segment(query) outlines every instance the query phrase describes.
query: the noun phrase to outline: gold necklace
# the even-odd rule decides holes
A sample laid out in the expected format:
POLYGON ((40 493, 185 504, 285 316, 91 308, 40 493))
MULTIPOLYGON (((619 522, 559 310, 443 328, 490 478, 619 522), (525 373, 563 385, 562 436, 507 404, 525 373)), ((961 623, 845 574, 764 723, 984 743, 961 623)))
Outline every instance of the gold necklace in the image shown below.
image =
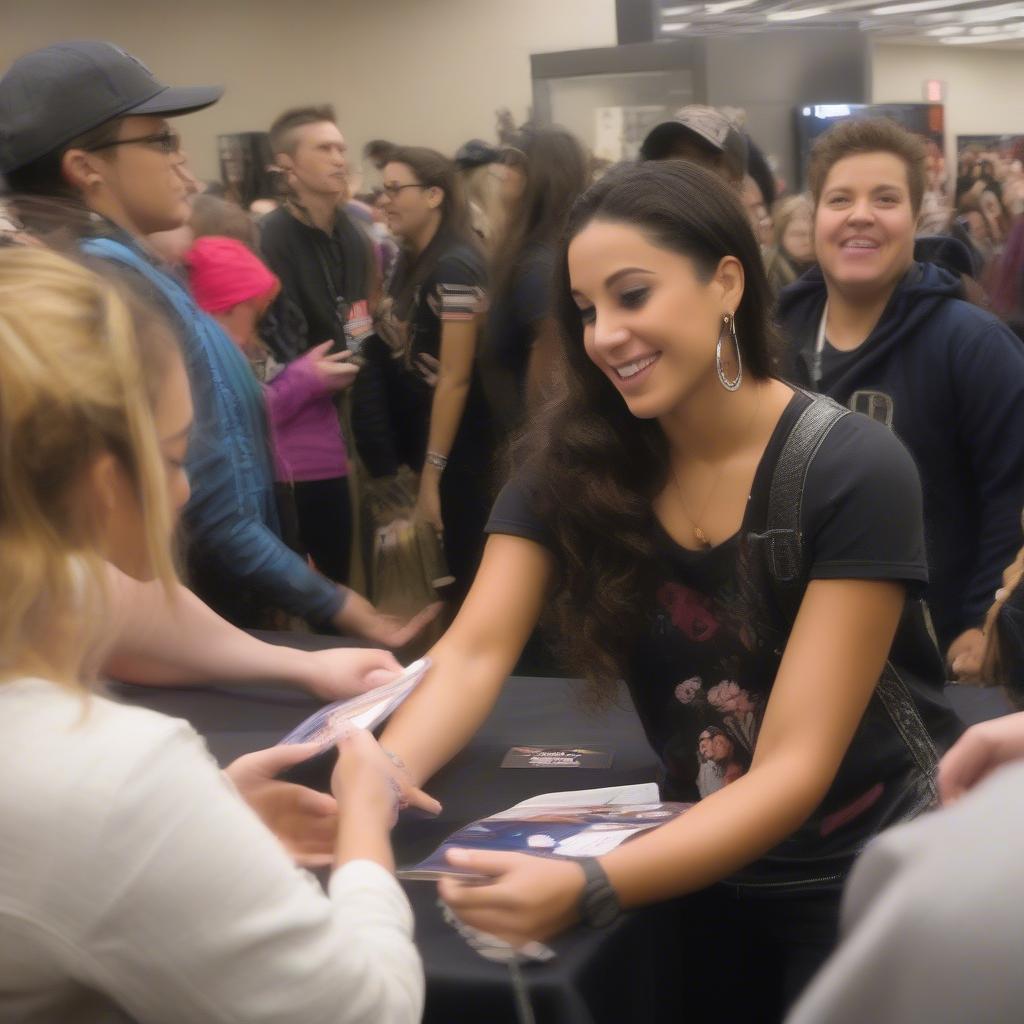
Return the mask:
MULTIPOLYGON (((724 466, 718 470, 702 506, 699 515, 695 518, 690 516, 686 509, 683 489, 679 481, 675 466, 670 463, 671 472, 679 497, 680 509, 690 525, 695 540, 703 550, 708 550, 713 546, 698 522, 703 519, 713 497, 724 471, 724 466)), ((749 433, 759 412, 762 394, 759 389, 754 410, 743 431, 744 436, 749 433)))

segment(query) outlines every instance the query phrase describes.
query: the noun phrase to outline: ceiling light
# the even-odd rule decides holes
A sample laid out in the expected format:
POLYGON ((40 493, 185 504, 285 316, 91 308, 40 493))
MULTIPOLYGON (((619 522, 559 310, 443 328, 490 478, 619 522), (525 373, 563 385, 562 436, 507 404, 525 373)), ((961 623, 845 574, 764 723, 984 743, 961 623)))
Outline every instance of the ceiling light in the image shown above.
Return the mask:
POLYGON ((959 6, 963 6, 965 0, 914 0, 914 2, 894 4, 872 8, 871 13, 877 15, 886 15, 907 14, 959 6))
POLYGON ((972 27, 968 30, 968 34, 973 35, 983 35, 1000 34, 1000 30, 995 27, 997 26, 987 25, 985 26, 978 26, 972 27))
POLYGON ((782 21, 787 22, 815 17, 830 13, 832 8, 828 6, 808 8, 784 11, 771 12, 766 15, 766 19, 770 21, 782 21))
POLYGON ((942 38, 940 42, 946 45, 965 45, 1004 42, 1024 38, 1024 31, 1017 29, 985 35, 968 35, 950 36, 942 38))
POLYGON ((929 36, 936 37, 955 35, 960 35, 964 31, 961 25, 948 25, 930 29, 925 34, 929 36))
POLYGON ((699 10, 700 4, 694 4, 692 5, 675 6, 662 8, 660 13, 663 18, 670 17, 685 16, 699 10))
POLYGON ((680 32, 688 28, 690 23, 684 22, 667 22, 661 24, 661 30, 664 32, 680 32))
POLYGON ((1024 6, 1017 4, 1010 4, 1004 6, 984 8, 976 11, 969 11, 959 12, 960 19, 966 23, 1013 20, 1024 16, 1024 6))
POLYGON ((741 8, 749 6, 757 2, 757 0, 724 0, 724 2, 709 3, 705 5, 705 11, 710 14, 720 14, 741 8))

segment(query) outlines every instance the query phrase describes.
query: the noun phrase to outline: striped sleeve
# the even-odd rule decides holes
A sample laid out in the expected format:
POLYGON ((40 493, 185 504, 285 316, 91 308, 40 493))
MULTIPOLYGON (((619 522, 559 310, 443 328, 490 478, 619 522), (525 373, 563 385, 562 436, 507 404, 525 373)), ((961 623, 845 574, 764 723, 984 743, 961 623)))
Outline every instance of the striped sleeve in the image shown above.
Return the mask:
POLYGON ((468 284, 453 284, 439 283, 437 287, 438 315, 442 321, 467 321, 484 312, 486 307, 485 291, 480 286, 468 284))

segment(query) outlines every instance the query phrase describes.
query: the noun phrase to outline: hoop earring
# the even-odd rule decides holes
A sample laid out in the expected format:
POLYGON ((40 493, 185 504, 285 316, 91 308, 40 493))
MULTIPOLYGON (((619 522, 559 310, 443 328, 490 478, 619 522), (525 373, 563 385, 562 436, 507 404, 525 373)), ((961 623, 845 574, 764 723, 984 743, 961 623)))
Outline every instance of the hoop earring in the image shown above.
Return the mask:
POLYGON ((716 346, 716 369, 719 380, 724 389, 730 392, 736 392, 741 385, 743 376, 742 358, 736 331, 735 316, 730 314, 724 314, 723 319, 716 346), (737 372, 735 378, 730 381, 725 375, 722 362, 723 337, 727 328, 729 328, 736 355, 737 365, 737 372))

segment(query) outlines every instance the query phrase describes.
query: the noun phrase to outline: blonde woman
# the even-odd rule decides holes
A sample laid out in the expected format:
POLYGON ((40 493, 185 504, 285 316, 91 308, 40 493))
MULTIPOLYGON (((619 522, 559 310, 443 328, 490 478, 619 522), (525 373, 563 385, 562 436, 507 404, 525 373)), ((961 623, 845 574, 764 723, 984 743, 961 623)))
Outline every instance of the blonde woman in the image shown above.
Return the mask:
POLYGON ((813 210, 811 199, 802 194, 781 200, 774 209, 773 243, 766 256, 766 268, 772 289, 775 294, 796 281, 813 265, 815 260, 813 240, 813 210))
POLYGON ((108 1019, 114 1003, 140 1022, 415 1022, 422 1009, 422 973, 412 941, 410 908, 393 878, 388 834, 396 804, 388 761, 365 733, 345 740, 333 782, 337 800, 273 780, 272 773, 299 754, 271 751, 242 758, 221 774, 189 725, 142 709, 120 706, 93 692, 94 672, 121 629, 110 564, 148 588, 177 592, 168 544, 175 517, 190 493, 183 467, 193 413, 185 369, 168 329, 152 313, 132 308, 103 280, 54 253, 14 248, 0 253, 0 578, 0 816, 0 1019, 26 1022, 65 1020, 83 1024, 108 1019), (296 867, 286 848, 302 859, 315 860, 326 845, 335 865, 327 897, 296 867))

